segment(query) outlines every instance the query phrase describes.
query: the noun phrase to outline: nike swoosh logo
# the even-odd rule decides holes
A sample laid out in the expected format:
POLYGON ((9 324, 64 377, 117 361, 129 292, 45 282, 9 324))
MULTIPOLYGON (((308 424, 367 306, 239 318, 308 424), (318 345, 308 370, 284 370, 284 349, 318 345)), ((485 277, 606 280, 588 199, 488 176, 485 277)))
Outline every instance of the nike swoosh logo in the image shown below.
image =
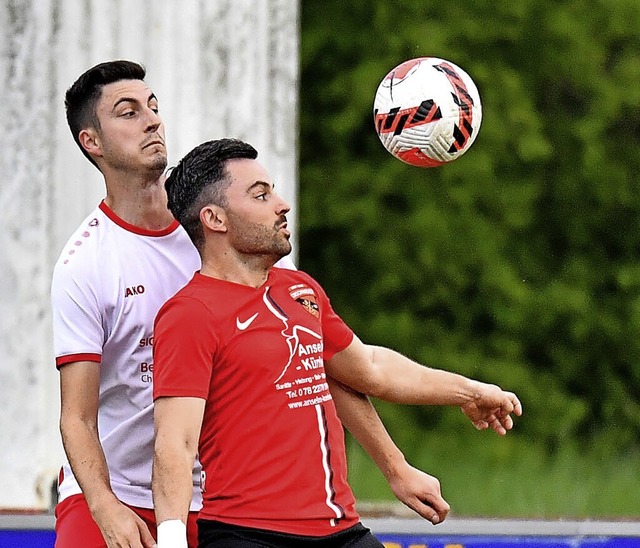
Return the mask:
POLYGON ((236 324, 238 329, 241 330, 246 330, 256 318, 257 317, 259 313, 255 313, 255 314, 246 320, 245 321, 241 321, 237 316, 236 320, 236 324))

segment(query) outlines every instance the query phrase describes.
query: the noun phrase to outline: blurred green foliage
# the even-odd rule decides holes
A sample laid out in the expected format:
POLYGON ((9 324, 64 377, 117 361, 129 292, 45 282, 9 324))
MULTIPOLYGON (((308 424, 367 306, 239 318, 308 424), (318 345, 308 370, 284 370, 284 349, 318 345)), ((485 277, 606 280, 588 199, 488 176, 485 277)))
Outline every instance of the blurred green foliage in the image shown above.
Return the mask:
MULTIPOLYGON (((474 431, 461 413, 446 409, 378 405, 383 420, 409 459, 435 473, 429 454, 456 459, 460 468, 473 467, 477 455, 450 454, 434 445, 439 432, 452 448, 470 443, 483 452, 483 461, 504 466, 506 457, 527 462, 531 455, 563 458, 570 455, 621 455, 637 450, 640 433, 640 8, 637 0, 489 1, 446 3, 418 0, 351 2, 301 2, 300 201, 300 266, 323 283, 335 307, 364 341, 393 347, 418 361, 498 384, 519 394, 526 411, 509 441, 474 431), (391 157, 379 142, 373 127, 372 102, 378 84, 388 71, 402 61, 419 56, 436 56, 455 62, 474 78, 483 100, 483 122, 477 139, 468 153, 449 165, 432 169, 413 168, 391 157)), ((577 509, 560 507, 552 510, 570 515, 577 509)), ((505 495, 516 490, 511 484, 503 486, 505 495)), ((469 514, 483 510, 466 506, 469 514)))

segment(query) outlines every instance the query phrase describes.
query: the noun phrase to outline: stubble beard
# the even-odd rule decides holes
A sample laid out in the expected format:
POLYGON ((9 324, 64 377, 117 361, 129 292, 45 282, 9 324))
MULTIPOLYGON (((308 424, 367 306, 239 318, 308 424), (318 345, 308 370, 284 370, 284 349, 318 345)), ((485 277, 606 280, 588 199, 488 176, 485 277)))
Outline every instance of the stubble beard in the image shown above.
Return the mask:
POLYGON ((125 156, 113 158, 109 163, 112 170, 121 172, 125 172, 136 178, 141 178, 150 182, 156 181, 162 176, 166 169, 168 162, 166 154, 158 152, 152 157, 141 160, 140 158, 126 157, 125 156))
POLYGON ((136 170, 142 177, 145 180, 150 184, 154 184, 161 178, 165 171, 168 164, 167 158, 165 154, 157 153, 152 158, 148 158, 144 164, 138 166, 136 170))
POLYGON ((151 164, 150 169, 152 172, 157 173, 158 178, 164 173, 167 167, 168 161, 166 155, 157 155, 153 160, 151 164))
POLYGON ((241 220, 231 213, 227 211, 234 235, 232 242, 235 249, 241 254, 249 256, 262 256, 266 258, 270 258, 274 264, 283 257, 291 253, 292 247, 288 238, 284 237, 276 226, 270 228, 259 224, 241 220))

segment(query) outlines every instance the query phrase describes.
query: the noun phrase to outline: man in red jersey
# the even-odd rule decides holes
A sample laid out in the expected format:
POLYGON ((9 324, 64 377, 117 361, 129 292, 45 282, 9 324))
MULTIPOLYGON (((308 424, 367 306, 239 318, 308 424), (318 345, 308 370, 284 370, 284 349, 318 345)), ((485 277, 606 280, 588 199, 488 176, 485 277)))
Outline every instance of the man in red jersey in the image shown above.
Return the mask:
POLYGON ((203 467, 203 504, 198 523, 200 545, 236 548, 265 547, 378 547, 382 546, 360 522, 348 482, 343 432, 329 388, 329 377, 360 392, 398 403, 458 405, 480 430, 490 427, 502 435, 513 426, 511 414, 521 415, 521 404, 513 393, 455 374, 422 366, 389 349, 364 345, 337 315, 320 285, 304 272, 273 267, 276 262, 291 251, 286 218, 290 206, 275 193, 270 177, 258 161, 255 149, 243 141, 224 139, 204 143, 188 154, 171 173, 166 183, 169 209, 185 229, 201 256, 202 266, 189 283, 162 307, 155 321, 154 390, 156 436, 153 475, 153 493, 160 548, 186 547, 185 528, 191 494, 191 466, 197 452, 203 467))

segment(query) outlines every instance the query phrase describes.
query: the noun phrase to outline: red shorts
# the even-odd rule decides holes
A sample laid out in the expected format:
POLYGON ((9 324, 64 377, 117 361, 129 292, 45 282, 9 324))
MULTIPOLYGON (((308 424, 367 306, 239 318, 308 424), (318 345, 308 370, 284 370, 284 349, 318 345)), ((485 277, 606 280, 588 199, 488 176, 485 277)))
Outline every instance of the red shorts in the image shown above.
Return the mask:
MULTIPOLYGON (((91 516, 86 500, 83 495, 79 494, 68 497, 59 503, 55 509, 56 522, 55 527, 56 537, 55 548, 77 548, 81 546, 85 548, 107 548, 99 528, 91 516)), ((153 537, 156 538, 156 524, 154 510, 128 506, 146 523, 153 537)), ((198 544, 197 535, 197 512, 190 512, 188 519, 187 530, 189 548, 196 548, 198 544)))

